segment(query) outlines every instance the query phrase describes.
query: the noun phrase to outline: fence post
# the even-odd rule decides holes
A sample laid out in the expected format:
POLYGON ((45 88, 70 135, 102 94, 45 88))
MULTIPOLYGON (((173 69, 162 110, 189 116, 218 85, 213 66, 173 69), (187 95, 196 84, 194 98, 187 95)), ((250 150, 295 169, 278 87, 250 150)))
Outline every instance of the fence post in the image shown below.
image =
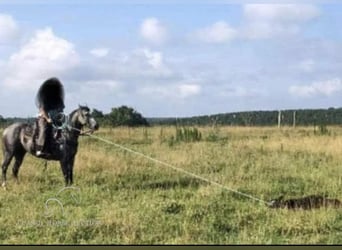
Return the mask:
POLYGON ((293 111, 293 128, 297 127, 296 126, 296 111, 293 111))
POLYGON ((281 110, 279 110, 278 113, 278 128, 282 127, 281 126, 281 110))

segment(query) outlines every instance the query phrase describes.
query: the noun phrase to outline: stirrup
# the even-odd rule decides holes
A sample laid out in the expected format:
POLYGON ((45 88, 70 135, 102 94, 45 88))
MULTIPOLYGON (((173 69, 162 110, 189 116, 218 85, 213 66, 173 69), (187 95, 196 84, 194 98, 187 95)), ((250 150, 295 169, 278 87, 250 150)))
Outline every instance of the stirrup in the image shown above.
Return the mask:
POLYGON ((37 150, 35 154, 37 157, 46 156, 49 154, 47 153, 42 150, 37 150))

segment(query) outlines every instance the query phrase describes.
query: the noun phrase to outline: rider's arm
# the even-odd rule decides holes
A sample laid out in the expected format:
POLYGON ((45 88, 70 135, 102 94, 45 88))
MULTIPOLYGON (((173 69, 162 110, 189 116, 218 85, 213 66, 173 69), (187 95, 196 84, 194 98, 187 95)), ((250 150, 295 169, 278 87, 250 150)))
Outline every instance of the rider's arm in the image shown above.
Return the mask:
POLYGON ((51 119, 43 108, 40 108, 39 111, 41 116, 49 123, 53 122, 52 121, 51 119))

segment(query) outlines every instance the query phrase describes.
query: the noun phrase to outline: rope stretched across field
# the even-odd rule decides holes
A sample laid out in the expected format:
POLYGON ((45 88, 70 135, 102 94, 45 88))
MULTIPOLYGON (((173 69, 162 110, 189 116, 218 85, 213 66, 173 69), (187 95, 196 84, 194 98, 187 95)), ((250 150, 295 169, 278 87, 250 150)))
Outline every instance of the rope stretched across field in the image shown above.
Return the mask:
MULTIPOLYGON (((163 161, 153 158, 152 157, 126 147, 111 141, 97 136, 92 134, 87 134, 87 136, 94 138, 98 140, 114 146, 131 153, 142 157, 164 166, 171 168, 176 171, 183 173, 195 178, 203 181, 221 188, 231 192, 235 193, 253 200, 261 202, 267 205, 270 205, 270 203, 266 201, 261 199, 239 191, 232 189, 217 182, 208 179, 201 176, 188 171, 163 161)), ((80 132, 82 132, 81 131, 75 128, 71 128, 80 132)))

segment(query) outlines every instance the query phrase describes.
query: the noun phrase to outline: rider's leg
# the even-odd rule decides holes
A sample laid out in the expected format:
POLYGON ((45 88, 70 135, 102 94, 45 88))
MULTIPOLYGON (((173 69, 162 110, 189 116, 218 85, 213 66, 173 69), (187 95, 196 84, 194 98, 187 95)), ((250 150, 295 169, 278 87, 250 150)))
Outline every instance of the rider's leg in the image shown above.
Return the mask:
POLYGON ((36 149, 36 155, 39 156, 43 154, 44 145, 45 143, 46 135, 45 131, 47 123, 45 119, 41 117, 38 120, 38 135, 36 149))

